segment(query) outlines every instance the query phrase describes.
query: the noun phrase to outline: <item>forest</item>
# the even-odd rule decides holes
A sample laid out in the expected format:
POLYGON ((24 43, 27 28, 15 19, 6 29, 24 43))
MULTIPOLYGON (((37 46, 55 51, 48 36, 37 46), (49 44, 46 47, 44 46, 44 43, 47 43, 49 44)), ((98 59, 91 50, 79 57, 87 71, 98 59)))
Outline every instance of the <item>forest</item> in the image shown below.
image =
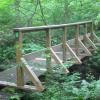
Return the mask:
MULTIPOLYGON (((0 0, 0 100, 100 100, 100 44, 100 39, 99 41, 100 35, 100 0, 0 0), (17 49, 23 54, 26 60, 25 63, 31 58, 29 55, 29 59, 27 55, 33 52, 41 51, 38 55, 46 59, 46 63, 49 70, 50 69, 49 64, 54 70, 54 72, 50 72, 48 71, 38 77, 39 81, 43 84, 44 90, 42 91, 34 91, 30 89, 26 90, 24 89, 20 89, 16 86, 17 87, 6 85, 2 81, 6 81, 10 80, 13 81, 12 77, 6 76, 7 72, 13 72, 9 69, 17 69, 17 85, 22 83, 21 69, 22 63, 19 66, 19 62, 16 62, 16 57, 19 61, 18 57, 19 55, 17 49), (78 35, 82 35, 84 40, 85 33, 89 33, 92 37, 88 38, 89 42, 92 46, 86 48, 85 45, 88 46, 83 40, 79 43, 83 46, 84 50, 92 55, 90 56, 86 56, 81 59, 78 59, 78 54, 76 53, 78 49, 79 45, 76 47, 75 51, 68 46, 69 50, 76 58, 73 58, 69 60, 68 56, 63 59, 68 58, 68 62, 61 62, 59 58, 59 53, 58 55, 50 49, 53 46, 63 43, 63 32, 67 33, 67 36, 65 34, 65 38, 68 40, 75 38, 76 44, 78 44, 77 37, 78 35), (38 32, 39 28, 50 27, 57 27, 57 25, 67 25, 72 26, 68 23, 76 23, 76 28, 73 26, 68 28, 67 32, 66 31, 66 27, 55 29, 50 28, 50 30, 42 29, 39 31, 38 32), (50 64, 51 55, 50 50, 54 53, 55 59, 61 64, 50 64), (64 73, 63 69, 60 65, 69 70, 69 73, 64 73), (21 43, 18 42, 18 38, 22 43, 23 49, 20 50, 21 43), (82 63, 80 64, 75 63, 76 59, 82 63), (21 29, 25 36, 21 37, 21 29), (24 31, 26 30, 30 30, 33 26, 33 31, 24 31), (88 51, 88 49, 92 49, 92 47, 96 50, 88 51), (44 30, 48 33, 45 36, 45 32, 41 30, 44 30), (97 38, 92 40, 93 36, 97 38), (51 35, 51 40, 49 41, 50 37, 48 36, 51 35), (74 35, 79 32, 77 36, 74 35), (93 32, 95 35, 91 35, 93 32), (16 68, 17 65, 20 68, 16 68), (45 49, 46 51, 41 52, 45 49), (30 27, 30 29, 27 28, 30 27), (85 24, 85 29, 84 27, 85 24), (47 36, 47 41, 46 39, 47 36)), ((39 62, 38 64, 35 60, 32 62, 29 61, 30 65, 38 67, 44 68, 44 64, 39 62)), ((29 79, 33 79, 26 82, 26 85, 40 85, 37 83, 33 83, 34 79, 32 78, 29 79)), ((30 71, 32 73, 29 68, 29 74, 31 77, 30 71)), ((85 53, 82 50, 81 53, 85 53)), ((25 77, 27 76, 25 72, 25 77)), ((66 51, 61 51, 64 52, 66 51)))

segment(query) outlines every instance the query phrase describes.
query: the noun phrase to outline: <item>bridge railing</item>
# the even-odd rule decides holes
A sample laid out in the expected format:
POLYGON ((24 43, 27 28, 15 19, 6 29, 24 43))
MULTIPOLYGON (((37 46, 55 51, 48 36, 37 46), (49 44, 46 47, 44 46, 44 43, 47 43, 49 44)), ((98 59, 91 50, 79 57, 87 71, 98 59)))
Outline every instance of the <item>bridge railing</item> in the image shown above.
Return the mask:
POLYGON ((52 25, 41 26, 29 27, 15 28, 14 27, 14 32, 24 32, 22 33, 29 32, 39 31, 43 30, 44 31, 50 29, 55 29, 67 27, 72 26, 83 25, 88 24, 92 24, 92 21, 85 21, 83 22, 79 22, 66 24, 52 25))

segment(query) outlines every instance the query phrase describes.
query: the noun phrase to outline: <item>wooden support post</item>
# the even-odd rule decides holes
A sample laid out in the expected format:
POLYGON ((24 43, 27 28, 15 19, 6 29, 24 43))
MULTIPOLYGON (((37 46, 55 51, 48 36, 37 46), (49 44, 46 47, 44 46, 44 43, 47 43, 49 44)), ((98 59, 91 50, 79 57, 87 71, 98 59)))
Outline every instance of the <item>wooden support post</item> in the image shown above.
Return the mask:
POLYGON ((87 40, 96 51, 98 49, 88 36, 86 34, 86 38, 87 40))
POLYGON ((70 52, 75 58, 78 62, 78 64, 81 64, 82 63, 80 59, 78 57, 70 47, 66 42, 66 47, 68 48, 70 52))
POLYGON ((17 73, 16 71, 17 75, 17 85, 18 87, 23 86, 24 86, 24 75, 23 68, 21 67, 23 67, 21 63, 21 59, 22 53, 21 55, 22 51, 21 53, 22 45, 22 32, 19 32, 18 37, 18 39, 16 45, 16 57, 17 65, 16 69, 17 73))
POLYGON ((85 29, 85 34, 83 38, 83 42, 85 46, 86 45, 87 37, 86 33, 87 35, 87 24, 84 25, 85 29))
POLYGON ((91 28, 91 34, 90 38, 93 40, 94 39, 96 39, 98 43, 100 43, 100 39, 98 38, 94 31, 94 26, 92 21, 91 28))
POLYGON ((37 87, 26 85, 18 87, 15 83, 13 83, 4 81, 0 81, 0 85, 4 86, 8 86, 20 89, 26 90, 39 91, 35 88, 37 87))
POLYGON ((93 36, 94 32, 94 27, 92 26, 94 26, 92 21, 91 26, 91 32, 90 39, 93 40, 94 40, 94 34, 93 36))
POLYGON ((30 79, 34 85, 35 85, 37 90, 39 91, 43 91, 44 89, 40 81, 36 75, 31 69, 30 66, 29 66, 24 58, 21 58, 21 60, 24 66, 23 68, 25 69, 28 74, 30 79))
POLYGON ((87 54, 87 55, 91 56, 89 55, 93 55, 91 53, 87 48, 82 42, 79 38, 78 40, 79 41, 81 48, 82 46, 82 48, 87 54))
POLYGON ((78 57, 79 53, 79 49, 78 51, 79 45, 79 40, 78 42, 79 34, 79 27, 81 26, 77 25, 76 29, 75 40, 75 52, 78 57))
POLYGON ((84 42, 85 46, 87 41, 94 49, 98 49, 97 48, 95 45, 88 36, 87 33, 88 33, 87 26, 87 22, 85 25, 85 31, 84 42))
POLYGON ((46 48, 47 46, 46 55, 46 61, 47 71, 48 73, 52 73, 53 69, 52 71, 51 60, 51 50, 50 52, 51 44, 51 33, 50 35, 51 31, 49 28, 47 31, 46 29, 46 48))
POLYGON ((67 36, 67 27, 64 27, 64 31, 63 38, 63 47, 62 45, 63 49, 63 64, 66 60, 66 54, 67 50, 66 46, 67 36))
POLYGON ((98 43, 100 43, 100 39, 98 37, 94 32, 93 34, 94 38, 96 39, 98 43))
POLYGON ((50 48, 52 56, 57 63, 59 63, 64 70, 66 74, 69 73, 68 69, 67 69, 59 58, 53 50, 54 49, 50 48))

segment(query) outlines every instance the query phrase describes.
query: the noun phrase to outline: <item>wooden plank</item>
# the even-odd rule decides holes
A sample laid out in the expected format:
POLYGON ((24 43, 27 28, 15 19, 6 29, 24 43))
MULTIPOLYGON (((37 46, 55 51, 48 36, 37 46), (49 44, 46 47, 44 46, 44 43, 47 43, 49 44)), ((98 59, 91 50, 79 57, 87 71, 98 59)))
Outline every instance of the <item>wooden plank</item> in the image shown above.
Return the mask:
POLYGON ((78 62, 80 65, 82 63, 80 59, 79 58, 75 53, 66 42, 66 46, 70 52, 75 58, 78 62))
POLYGON ((62 43, 52 46, 52 49, 56 52, 62 51, 62 43))
POLYGON ((17 67, 17 85, 19 86, 23 86, 24 84, 24 75, 23 68, 21 67, 17 67))
MULTIPOLYGON (((78 47, 79 51, 84 49, 82 47, 81 45, 79 49, 78 47)), ((74 51, 75 51, 75 47, 69 47, 74 51)))
POLYGON ((92 21, 91 28, 91 34, 90 38, 91 40, 96 39, 98 43, 99 42, 100 44, 100 39, 98 37, 95 33, 94 29, 94 25, 92 21))
POLYGON ((16 57, 17 65, 16 69, 17 77, 17 85, 19 86, 23 86, 24 84, 24 74, 21 63, 20 59, 22 55, 21 53, 22 45, 22 32, 19 32, 18 40, 17 41, 16 46, 17 44, 16 53, 16 57))
POLYGON ((68 69, 67 69, 59 58, 53 50, 54 49, 50 48, 52 55, 52 56, 57 63, 59 63, 64 70, 66 74, 69 73, 68 69))
POLYGON ((42 91, 44 90, 44 88, 41 83, 37 76, 36 75, 31 69, 29 65, 27 63, 24 58, 21 58, 21 60, 24 65, 24 67, 23 67, 27 72, 29 76, 30 79, 35 86, 36 86, 37 90, 42 91))
POLYGON ((79 43, 82 48, 89 56, 92 55, 91 53, 87 48, 82 42, 80 39, 78 39, 79 43))
POLYGON ((84 44, 85 46, 87 41, 96 51, 97 49, 97 47, 95 45, 88 36, 88 34, 87 23, 85 25, 85 31, 84 40, 84 44))
POLYGON ((88 32, 88 27, 86 22, 85 27, 85 34, 89 33, 88 32))
POLYGON ((86 21, 82 22, 79 22, 66 24, 54 25, 49 25, 43 26, 29 27, 15 28, 12 30, 15 32, 19 32, 20 31, 25 33, 26 32, 40 31, 44 30, 42 31, 44 31, 48 29, 55 29, 62 28, 68 26, 82 25, 86 23, 92 23, 92 21, 86 21))
POLYGON ((38 91, 35 86, 23 85, 25 86, 17 86, 17 84, 9 82, 4 81, 0 81, 0 85, 4 86, 8 86, 21 89, 27 90, 31 90, 38 91))
POLYGON ((94 38, 100 43, 100 40, 98 36, 94 33, 93 34, 94 38))
POLYGON ((51 33, 50 35, 51 31, 50 29, 46 31, 46 48, 47 46, 46 55, 46 65, 47 71, 48 73, 52 73, 53 69, 52 71, 51 60, 51 53, 49 48, 51 48, 51 33))
POLYGON ((83 42, 85 46, 87 43, 86 44, 87 40, 87 32, 88 34, 87 29, 87 24, 85 22, 84 26, 85 30, 85 34, 83 38, 83 42))
POLYGON ((83 44, 86 45, 87 43, 86 33, 83 37, 83 44))
MULTIPOLYGON (((40 58, 44 56, 42 55, 44 55, 46 50, 47 50, 47 48, 45 49, 41 49, 41 50, 33 52, 32 52, 28 54, 23 55, 23 59, 24 58, 28 61, 33 60, 38 57, 39 58, 40 56, 40 58)), ((44 58, 45 58, 46 57, 44 57, 44 58)))
MULTIPOLYGON (((84 41, 88 41, 95 50, 99 49, 95 46, 95 45, 90 38, 94 39, 92 38, 94 38, 93 33, 90 34, 90 36, 88 36, 88 34, 87 23, 85 25, 85 29, 86 35, 85 33, 84 41)), ((93 23, 91 23, 92 25, 92 32, 93 32, 93 23)), ((85 44, 86 44, 86 43, 85 42, 85 44)))
POLYGON ((86 34, 86 38, 87 40, 96 51, 98 49, 88 36, 86 34))
POLYGON ((64 31, 63 38, 63 46, 62 44, 63 52, 63 62, 67 61, 66 60, 66 54, 67 50, 66 45, 67 38, 66 40, 67 36, 67 27, 64 27, 64 31))
MULTIPOLYGON (((5 81, 16 83, 17 79, 16 74, 16 66, 13 67, 8 69, 1 72, 0 73, 0 80, 5 81)), ((47 71, 46 68, 39 66, 33 66, 35 65, 32 66, 30 65, 31 70, 34 71, 34 72, 36 75, 38 77, 42 75, 47 71)), ((25 71, 24 76, 24 80, 26 84, 28 81, 30 81, 29 76, 28 78, 28 74, 25 70, 24 73, 25 71)))
POLYGON ((92 41, 95 37, 94 36, 94 25, 92 21, 91 26, 91 33, 90 38, 92 41))
POLYGON ((79 34, 79 27, 81 26, 77 25, 76 28, 75 41, 75 52, 78 57, 79 53, 79 49, 78 51, 79 45, 79 40, 78 42, 79 34))

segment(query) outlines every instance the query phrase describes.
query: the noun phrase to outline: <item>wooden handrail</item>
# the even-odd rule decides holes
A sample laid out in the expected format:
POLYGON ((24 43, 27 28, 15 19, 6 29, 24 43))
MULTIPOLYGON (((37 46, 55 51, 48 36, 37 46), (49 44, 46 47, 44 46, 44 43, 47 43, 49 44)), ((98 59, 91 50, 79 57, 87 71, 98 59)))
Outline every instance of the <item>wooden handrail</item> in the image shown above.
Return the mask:
POLYGON ((67 26, 73 26, 78 25, 82 25, 87 23, 88 24, 93 22, 91 21, 83 21, 85 22, 81 22, 71 23, 65 24, 53 25, 39 26, 32 27, 28 27, 16 28, 13 29, 15 33, 16 32, 25 32, 23 33, 28 32, 39 31, 43 30, 44 31, 48 29, 54 29, 63 28, 67 26))

